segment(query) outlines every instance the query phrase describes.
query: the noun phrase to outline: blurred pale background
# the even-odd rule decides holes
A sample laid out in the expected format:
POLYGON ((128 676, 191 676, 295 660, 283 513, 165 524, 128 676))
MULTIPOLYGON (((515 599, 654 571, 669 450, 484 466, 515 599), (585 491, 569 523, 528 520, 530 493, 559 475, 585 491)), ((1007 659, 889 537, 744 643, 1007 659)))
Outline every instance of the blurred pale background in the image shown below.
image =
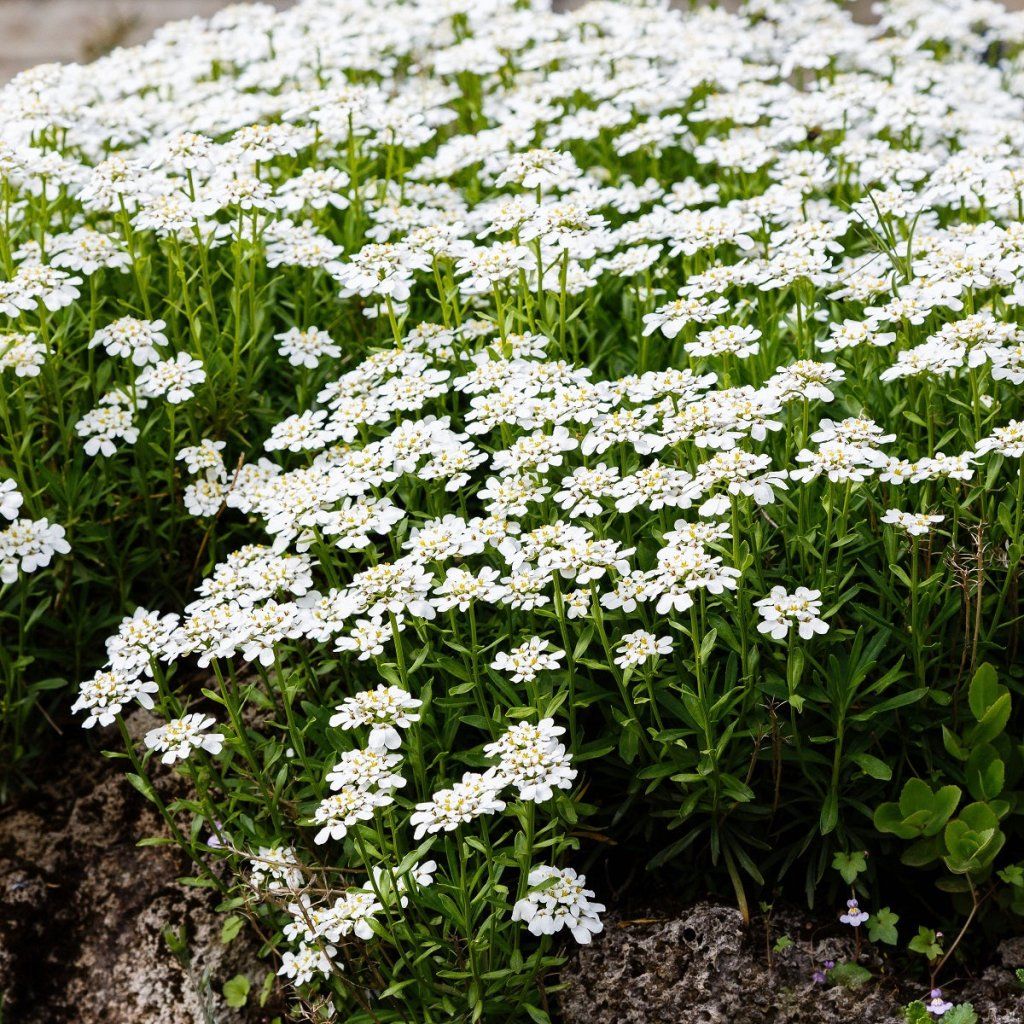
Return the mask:
MULTIPOLYGON (((137 43, 147 38, 157 26, 168 21, 199 15, 208 15, 227 4, 226 0, 0 0, 0 82, 25 68, 48 61, 87 61, 119 45, 137 43)), ((869 18, 870 0, 854 0, 851 5, 858 17, 869 18)), ((1024 0, 1005 0, 1008 7, 1024 8, 1024 0)), ((559 6, 575 6, 580 0, 555 0, 559 6)), ((285 6, 289 0, 272 0, 276 6, 285 6)))

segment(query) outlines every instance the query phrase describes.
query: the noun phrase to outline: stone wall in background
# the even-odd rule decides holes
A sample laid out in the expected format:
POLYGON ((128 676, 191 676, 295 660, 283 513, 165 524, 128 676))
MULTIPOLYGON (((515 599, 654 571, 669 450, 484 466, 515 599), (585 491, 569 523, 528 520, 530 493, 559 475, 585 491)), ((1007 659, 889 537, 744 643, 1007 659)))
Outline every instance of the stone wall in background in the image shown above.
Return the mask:
MULTIPOLYGON (((56 61, 88 61, 119 45, 130 45, 146 40, 162 23, 197 16, 207 16, 227 5, 226 0, 0 0, 0 82, 8 79, 19 71, 40 63, 56 61)), ((275 6, 284 6, 283 0, 278 0, 275 6)))

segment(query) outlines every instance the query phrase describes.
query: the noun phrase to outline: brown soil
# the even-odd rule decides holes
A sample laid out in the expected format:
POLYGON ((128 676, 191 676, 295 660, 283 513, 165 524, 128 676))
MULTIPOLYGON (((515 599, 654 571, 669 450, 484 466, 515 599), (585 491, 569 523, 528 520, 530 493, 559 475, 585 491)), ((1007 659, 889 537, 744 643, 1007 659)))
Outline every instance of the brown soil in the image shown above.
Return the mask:
POLYGON ((227 1008, 220 994, 222 983, 236 974, 247 973, 257 993, 267 969, 244 932, 227 947, 219 943, 221 919, 213 912, 218 897, 209 890, 183 886, 175 880, 189 872, 188 863, 171 846, 138 847, 137 839, 160 833, 157 815, 123 777, 122 762, 105 759, 79 741, 65 738, 66 747, 35 767, 37 777, 47 780, 0 813, 0 1019, 5 1024, 207 1024, 265 1020, 258 1010, 238 1015, 227 1008), (163 937, 165 927, 187 931, 191 961, 187 969, 174 958, 163 937))

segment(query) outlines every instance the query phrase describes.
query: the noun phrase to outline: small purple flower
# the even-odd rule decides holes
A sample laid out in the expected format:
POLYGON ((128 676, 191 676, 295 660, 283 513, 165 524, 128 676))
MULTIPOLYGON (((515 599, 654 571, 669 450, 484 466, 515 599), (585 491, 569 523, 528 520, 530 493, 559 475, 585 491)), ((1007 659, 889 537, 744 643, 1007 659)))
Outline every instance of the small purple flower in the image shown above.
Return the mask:
POLYGON ((926 1006, 929 1013, 937 1017, 941 1017, 948 1011, 953 1008, 953 1004, 943 999, 942 990, 937 988, 930 991, 930 998, 926 1006))
POLYGON ((840 915, 840 921, 854 927, 858 927, 862 924, 867 921, 870 915, 866 912, 860 909, 856 898, 852 898, 847 901, 847 912, 840 915))
POLYGON ((827 958, 822 964, 821 968, 814 971, 812 975, 812 979, 813 983, 823 985, 827 983, 827 972, 833 969, 835 965, 835 961, 827 958))

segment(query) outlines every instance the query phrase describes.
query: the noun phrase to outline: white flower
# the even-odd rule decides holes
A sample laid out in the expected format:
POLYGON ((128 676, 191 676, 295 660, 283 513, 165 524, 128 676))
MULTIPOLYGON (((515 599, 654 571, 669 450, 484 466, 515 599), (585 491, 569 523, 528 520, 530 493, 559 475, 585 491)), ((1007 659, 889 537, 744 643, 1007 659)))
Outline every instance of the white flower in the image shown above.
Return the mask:
POLYGON ((223 734, 205 732, 216 724, 215 719, 200 713, 191 713, 148 731, 144 741, 147 748, 154 750, 161 754, 161 761, 166 764, 170 764, 180 759, 185 759, 195 750, 201 749, 213 755, 219 754, 223 748, 224 738, 223 734))
POLYGON ((372 751, 395 750, 401 746, 401 736, 398 730, 407 728, 413 723, 419 721, 420 715, 413 710, 422 706, 422 702, 399 687, 380 684, 373 690, 363 691, 348 698, 336 707, 336 713, 329 719, 329 726, 348 730, 362 726, 371 726, 367 745, 372 751))
POLYGON ((315 836, 314 842, 318 845, 324 844, 328 839, 339 840, 344 838, 350 828, 360 821, 371 819, 376 809, 392 804, 394 798, 386 792, 345 784, 340 789, 324 799, 314 812, 313 823, 322 826, 315 836))
POLYGON ((116 400, 102 404, 86 413, 75 425, 75 430, 78 436, 85 438, 84 449, 87 455, 93 456, 98 453, 107 457, 114 455, 117 449, 115 441, 119 439, 133 445, 138 440, 139 430, 134 421, 134 409, 129 405, 116 400))
POLYGON ((31 573, 48 566, 54 554, 68 554, 71 549, 65 538, 64 527, 45 520, 16 519, 7 527, 0 531, 0 582, 7 584, 15 582, 19 572, 31 573))
POLYGON ((675 338, 685 326, 692 323, 701 324, 709 322, 725 314, 729 306, 723 298, 716 299, 709 303, 697 298, 679 298, 643 316, 644 329, 643 334, 648 336, 660 330, 666 338, 675 338))
POLYGON ((856 898, 852 898, 847 901, 847 908, 846 912, 842 913, 839 918, 840 921, 853 927, 857 927, 867 921, 870 916, 868 913, 860 909, 856 898))
POLYGON ((906 512, 895 509, 890 509, 881 517, 881 522, 896 526, 912 537, 921 536, 930 532, 933 526, 943 521, 945 517, 940 514, 914 513, 906 512))
POLYGON ((197 445, 184 447, 178 451, 176 457, 177 461, 184 461, 188 472, 194 475, 203 471, 209 480, 223 480, 226 474, 223 459, 221 452, 226 448, 226 442, 204 438, 197 445))
POLYGON ((451 831, 485 814, 493 814, 505 809, 505 802, 497 796, 505 781, 497 774, 490 771, 485 773, 466 773, 453 787, 435 792, 431 800, 416 805, 416 810, 410 817, 410 824, 414 826, 414 839, 418 841, 426 834, 431 834, 441 831, 451 831))
POLYGON ((504 784, 515 786, 520 800, 541 803, 552 799, 555 789, 569 789, 578 772, 570 767, 571 759, 565 748, 556 738, 566 730, 555 726, 551 718, 540 721, 536 726, 523 721, 512 727, 498 740, 485 746, 484 751, 490 757, 500 757, 496 772, 504 784))
POLYGON ((538 637, 532 638, 508 652, 499 652, 490 666, 499 671, 507 672, 514 683, 531 682, 542 671, 557 670, 561 659, 565 658, 565 652, 550 647, 549 643, 538 637))
POLYGON ((303 885, 304 879, 302 868, 292 847, 261 847, 255 856, 251 857, 249 862, 250 874, 250 883, 255 889, 265 888, 274 892, 282 888, 297 889, 303 885))
POLYGON ((296 986, 310 983, 318 974, 328 978, 334 968, 333 960, 337 952, 336 947, 329 945, 318 946, 301 944, 297 952, 284 951, 278 974, 290 978, 296 986))
POLYGON ((577 942, 585 944, 604 929, 599 916, 605 909, 605 905, 592 901, 593 891, 586 889, 586 878, 570 868, 560 870, 551 866, 540 866, 531 870, 528 879, 531 890, 526 897, 516 902, 512 914, 512 920, 526 923, 529 931, 536 936, 552 935, 568 927, 577 942))
POLYGON ((149 363, 157 363, 160 359, 157 349, 166 346, 168 342, 167 338, 162 332, 167 327, 163 320, 142 320, 131 317, 124 317, 97 331, 89 341, 89 347, 93 348, 101 345, 109 355, 130 359, 135 366, 142 367, 149 363))
POLYGON ((525 190, 536 190, 561 189, 575 180, 581 172, 571 154, 547 149, 532 149, 511 155, 505 168, 494 183, 499 187, 513 183, 521 185, 525 190))
POLYGON ((132 675, 150 666, 152 660, 162 656, 172 638, 179 618, 176 614, 163 615, 138 606, 132 615, 122 619, 117 632, 106 639, 106 651, 111 668, 117 672, 132 675))
POLYGON ((1004 426, 995 428, 991 435, 980 440, 976 446, 976 452, 979 456, 993 451, 1010 458, 1024 458, 1024 421, 1011 420, 1004 426))
POLYGON ((0 372, 7 369, 13 369, 16 377, 29 378, 38 376, 46 358, 46 347, 36 340, 35 334, 20 334, 0 333, 0 372))
POLYGON ((346 751, 325 778, 332 790, 340 790, 347 786, 352 786, 359 789, 374 789, 385 791, 403 787, 407 781, 393 770, 402 762, 401 755, 385 753, 379 750, 367 749, 346 751))
POLYGON ((179 352, 176 357, 148 366, 139 376, 136 383, 140 393, 148 397, 165 397, 169 403, 178 404, 194 397, 194 387, 206 380, 206 373, 200 360, 184 352, 179 352))
POLYGON ((113 723, 117 715, 121 714, 125 705, 134 699, 143 707, 150 710, 154 707, 153 695, 160 690, 155 681, 140 674, 137 669, 134 673, 113 669, 98 671, 91 679, 81 683, 78 698, 72 706, 72 712, 87 711, 87 715, 83 722, 83 728, 89 729, 96 725, 106 726, 113 723))
POLYGON ((13 479, 3 478, 0 482, 0 516, 9 520, 17 519, 17 514, 23 503, 23 498, 17 487, 16 483, 13 479))
POLYGON ((719 325, 710 330, 698 332, 696 341, 687 343, 684 347, 690 355, 707 357, 723 355, 732 355, 740 359, 745 359, 757 354, 759 350, 760 331, 750 326, 730 325, 719 325))
POLYGON ((670 637, 658 637, 648 631, 640 629, 623 636, 620 643, 616 648, 616 653, 620 655, 614 661, 622 669, 644 663, 653 657, 664 656, 670 654, 672 650, 672 642, 670 637))
POLYGON ((330 335, 314 326, 300 330, 297 326, 274 336, 280 343, 278 351, 282 356, 286 357, 291 365, 314 369, 323 357, 336 358, 341 357, 341 348, 333 342, 330 335))
POLYGON ((780 640, 785 639, 795 624, 801 639, 810 640, 814 635, 828 632, 829 627, 819 616, 821 609, 821 591, 800 587, 791 595, 781 586, 774 586, 768 596, 753 603, 760 613, 761 620, 758 624, 759 632, 769 634, 773 639, 780 640))

